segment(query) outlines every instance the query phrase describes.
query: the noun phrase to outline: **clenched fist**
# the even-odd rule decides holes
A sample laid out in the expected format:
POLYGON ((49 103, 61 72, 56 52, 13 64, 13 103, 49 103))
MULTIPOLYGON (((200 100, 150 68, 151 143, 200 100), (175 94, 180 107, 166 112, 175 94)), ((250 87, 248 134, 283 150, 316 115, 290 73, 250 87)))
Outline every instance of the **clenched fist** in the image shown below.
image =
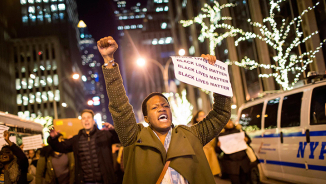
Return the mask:
POLYGON ((105 63, 106 63, 112 60, 114 52, 118 49, 118 45, 114 39, 110 36, 100 39, 97 43, 98 49, 100 53, 104 59, 105 63))
POLYGON ((208 55, 203 54, 200 56, 207 60, 209 64, 214 65, 216 61, 216 57, 212 55, 206 54, 208 55))

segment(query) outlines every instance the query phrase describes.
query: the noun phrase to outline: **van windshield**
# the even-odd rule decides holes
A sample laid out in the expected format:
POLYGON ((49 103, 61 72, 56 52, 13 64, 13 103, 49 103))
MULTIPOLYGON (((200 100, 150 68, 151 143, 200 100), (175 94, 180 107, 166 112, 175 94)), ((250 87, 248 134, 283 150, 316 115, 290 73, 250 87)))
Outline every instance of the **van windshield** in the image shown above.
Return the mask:
POLYGON ((240 117, 239 123, 240 123, 245 131, 249 131, 260 130, 261 128, 261 119, 262 113, 263 103, 262 103, 254 106, 252 106, 242 110, 240 117))

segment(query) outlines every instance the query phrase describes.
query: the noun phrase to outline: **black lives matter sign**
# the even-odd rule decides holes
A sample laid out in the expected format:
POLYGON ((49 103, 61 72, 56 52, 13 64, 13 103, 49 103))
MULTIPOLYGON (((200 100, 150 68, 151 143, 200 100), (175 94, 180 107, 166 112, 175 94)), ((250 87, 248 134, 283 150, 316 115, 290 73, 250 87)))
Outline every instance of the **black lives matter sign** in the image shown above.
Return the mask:
POLYGON ((177 79, 188 84, 205 89, 209 91, 227 96, 233 96, 228 70, 228 65, 220 61, 216 61, 215 65, 210 65, 204 58, 200 57, 193 57, 171 56, 174 66, 175 75, 177 79))

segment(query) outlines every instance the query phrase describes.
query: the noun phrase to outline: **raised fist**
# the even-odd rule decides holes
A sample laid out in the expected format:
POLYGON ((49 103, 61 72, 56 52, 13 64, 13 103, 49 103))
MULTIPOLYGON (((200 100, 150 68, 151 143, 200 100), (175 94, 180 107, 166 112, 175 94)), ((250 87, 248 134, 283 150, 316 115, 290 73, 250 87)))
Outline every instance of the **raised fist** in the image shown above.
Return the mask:
POLYGON ((202 57, 208 61, 210 63, 208 64, 214 65, 216 61, 216 57, 212 55, 208 55, 207 53, 207 55, 203 54, 200 56, 202 57))
POLYGON ((3 136, 6 141, 9 140, 9 135, 10 135, 8 131, 6 131, 8 130, 4 131, 3 136))
POLYGON ((113 59, 113 55, 116 50, 118 49, 118 45, 114 39, 110 36, 100 39, 97 43, 98 49, 100 53, 104 59, 108 59, 108 61, 112 59, 113 59))
POLYGON ((54 129, 56 128, 52 128, 49 132, 51 138, 55 138, 58 134, 59 132, 54 129))

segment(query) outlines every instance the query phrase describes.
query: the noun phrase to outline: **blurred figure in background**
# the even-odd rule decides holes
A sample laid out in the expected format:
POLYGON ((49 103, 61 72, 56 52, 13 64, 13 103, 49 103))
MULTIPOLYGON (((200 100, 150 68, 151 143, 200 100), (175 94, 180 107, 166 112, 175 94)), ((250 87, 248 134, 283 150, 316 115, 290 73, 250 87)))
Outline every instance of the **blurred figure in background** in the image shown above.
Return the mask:
MULTIPOLYGON (((37 165, 36 176, 36 184, 74 184, 74 157, 72 152, 68 153, 64 153, 54 152, 50 146, 47 146, 43 148, 40 158, 37 165)), ((58 139, 59 142, 63 142, 64 140, 62 135, 60 135, 58 139)))
MULTIPOLYGON (((222 170, 223 176, 224 178, 226 174, 230 179, 232 183, 233 184, 243 184, 252 183, 251 180, 251 171, 250 173, 251 167, 251 162, 247 154, 246 149, 233 153, 229 154, 225 154, 221 148, 221 143, 219 140, 216 147, 216 152, 221 155, 220 156, 220 165, 222 170)), ((218 137, 222 137, 223 136, 232 134, 239 133, 242 131, 241 126, 239 123, 236 127, 234 124, 230 119, 229 121, 221 132, 218 137)), ((247 134, 245 132, 245 136, 244 141, 248 144, 246 145, 250 144, 251 140, 247 134)))
MULTIPOLYGON (((213 139, 213 140, 206 144, 203 148, 205 154, 209 164, 211 170, 214 176, 218 175, 222 172, 221 171, 215 150, 216 140, 216 138, 213 139)), ((206 116, 205 112, 201 110, 199 110, 193 117, 191 121, 188 125, 193 126, 191 125, 195 125, 199 122, 203 120, 206 116)))
POLYGON ((2 167, 0 175, 0 183, 9 184, 26 184, 28 183, 27 178, 28 164, 28 160, 24 152, 14 143, 9 140, 9 133, 8 131, 4 131, 3 136, 8 145, 2 147, 1 151, 0 152, 0 162, 2 167))

